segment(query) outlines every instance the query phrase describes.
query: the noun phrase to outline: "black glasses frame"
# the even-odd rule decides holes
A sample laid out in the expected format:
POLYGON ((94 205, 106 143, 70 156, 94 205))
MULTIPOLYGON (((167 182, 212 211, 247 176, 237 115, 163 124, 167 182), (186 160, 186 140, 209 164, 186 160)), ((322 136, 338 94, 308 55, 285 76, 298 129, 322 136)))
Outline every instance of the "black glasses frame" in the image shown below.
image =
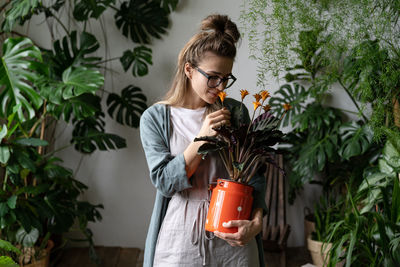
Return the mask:
POLYGON ((232 86, 237 79, 236 77, 231 74, 227 77, 222 78, 216 75, 215 76, 209 75, 203 70, 196 66, 195 65, 195 69, 204 76, 208 79, 207 84, 208 87, 211 88, 215 88, 219 86, 222 82, 223 83, 230 80, 228 79, 232 79, 232 82, 224 87, 224 89, 226 89, 232 86), (216 85, 212 86, 210 86, 210 80, 213 79, 218 79, 218 81, 216 85))

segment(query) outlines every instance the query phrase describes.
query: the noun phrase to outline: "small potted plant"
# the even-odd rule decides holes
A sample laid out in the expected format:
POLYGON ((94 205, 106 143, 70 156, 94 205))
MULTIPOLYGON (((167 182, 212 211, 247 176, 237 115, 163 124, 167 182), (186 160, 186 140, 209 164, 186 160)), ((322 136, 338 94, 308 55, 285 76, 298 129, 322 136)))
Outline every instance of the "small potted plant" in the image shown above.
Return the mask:
MULTIPOLYGON (((205 228, 208 231, 235 232, 238 230, 233 228, 229 229, 222 226, 222 223, 232 220, 244 220, 250 217, 251 209, 253 200, 252 195, 253 188, 248 183, 264 163, 276 164, 270 156, 270 152, 275 152, 274 145, 281 141, 284 134, 277 128, 283 116, 280 119, 275 117, 269 112, 270 108, 266 101, 270 95, 268 91, 264 90, 259 93, 255 94, 254 109, 253 114, 250 120, 247 111, 243 104, 243 100, 250 93, 246 90, 241 90, 241 105, 234 107, 231 111, 231 125, 222 125, 214 129, 217 132, 216 136, 209 136, 196 138, 195 141, 208 141, 199 148, 198 153, 204 156, 211 152, 218 152, 229 176, 217 180, 217 185, 213 190, 205 228), (257 111, 260 114, 256 117, 257 111)), ((220 91, 219 96, 223 106, 226 93, 220 91)), ((290 105, 285 103, 285 110, 290 109, 290 105)))

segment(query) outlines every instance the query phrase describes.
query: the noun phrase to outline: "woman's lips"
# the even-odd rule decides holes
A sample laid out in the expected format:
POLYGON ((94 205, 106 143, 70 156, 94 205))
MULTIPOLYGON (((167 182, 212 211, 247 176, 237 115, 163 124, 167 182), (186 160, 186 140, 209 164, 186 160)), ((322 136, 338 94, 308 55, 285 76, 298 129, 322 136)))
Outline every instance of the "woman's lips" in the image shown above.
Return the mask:
POLYGON ((218 96, 218 92, 215 92, 209 91, 207 92, 213 96, 213 97, 217 97, 218 96))

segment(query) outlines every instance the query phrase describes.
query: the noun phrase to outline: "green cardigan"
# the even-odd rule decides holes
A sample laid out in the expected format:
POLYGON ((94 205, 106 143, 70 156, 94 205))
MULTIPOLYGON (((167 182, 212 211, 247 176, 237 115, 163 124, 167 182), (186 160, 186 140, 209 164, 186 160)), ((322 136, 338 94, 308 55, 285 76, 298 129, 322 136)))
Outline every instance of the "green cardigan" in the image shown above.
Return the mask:
MULTIPOLYGON (((145 245, 144 258, 144 267, 152 267, 158 234, 163 220, 165 216, 170 198, 177 192, 187 189, 192 187, 185 171, 185 162, 183 153, 176 156, 171 155, 169 146, 170 132, 170 109, 167 105, 161 104, 155 104, 150 107, 142 114, 140 122, 140 133, 142 145, 145 153, 150 174, 150 178, 157 191, 154 205, 145 245)), ((266 184, 264 176, 260 175, 255 175, 249 184, 254 187, 254 201, 253 208, 263 208, 264 212, 266 211, 265 196, 265 188, 266 184)), ((264 261, 261 234, 256 236, 259 254, 260 267, 264 267, 264 261)), ((223 104, 228 108, 241 104, 237 101, 232 99, 226 99, 223 104)), ((246 108, 246 114, 248 118, 247 109, 246 108)))

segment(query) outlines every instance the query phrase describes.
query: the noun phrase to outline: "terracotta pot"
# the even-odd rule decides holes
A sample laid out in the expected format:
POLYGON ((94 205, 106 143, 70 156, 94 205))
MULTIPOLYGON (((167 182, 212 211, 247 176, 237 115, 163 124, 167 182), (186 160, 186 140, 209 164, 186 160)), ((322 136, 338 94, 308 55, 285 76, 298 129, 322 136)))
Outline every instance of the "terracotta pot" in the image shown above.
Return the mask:
POLYGON ((211 199, 205 227, 206 230, 212 232, 216 231, 227 233, 235 233, 238 231, 237 227, 226 228, 221 225, 225 222, 228 222, 232 220, 248 220, 251 214, 253 199, 252 195, 253 187, 230 180, 218 179, 217 184, 212 191, 211 199))
POLYGON ((310 236, 308 236, 307 241, 307 247, 310 252, 312 259, 314 265, 318 267, 324 267, 328 265, 329 259, 329 250, 331 249, 332 245, 331 243, 326 243, 328 244, 318 241, 312 240, 310 236), (324 250, 322 252, 322 246, 324 250))
POLYGON ((27 265, 22 265, 25 267, 48 267, 49 265, 50 257, 50 253, 53 247, 54 247, 54 243, 52 240, 48 240, 47 246, 45 250, 44 255, 41 259, 27 265))

